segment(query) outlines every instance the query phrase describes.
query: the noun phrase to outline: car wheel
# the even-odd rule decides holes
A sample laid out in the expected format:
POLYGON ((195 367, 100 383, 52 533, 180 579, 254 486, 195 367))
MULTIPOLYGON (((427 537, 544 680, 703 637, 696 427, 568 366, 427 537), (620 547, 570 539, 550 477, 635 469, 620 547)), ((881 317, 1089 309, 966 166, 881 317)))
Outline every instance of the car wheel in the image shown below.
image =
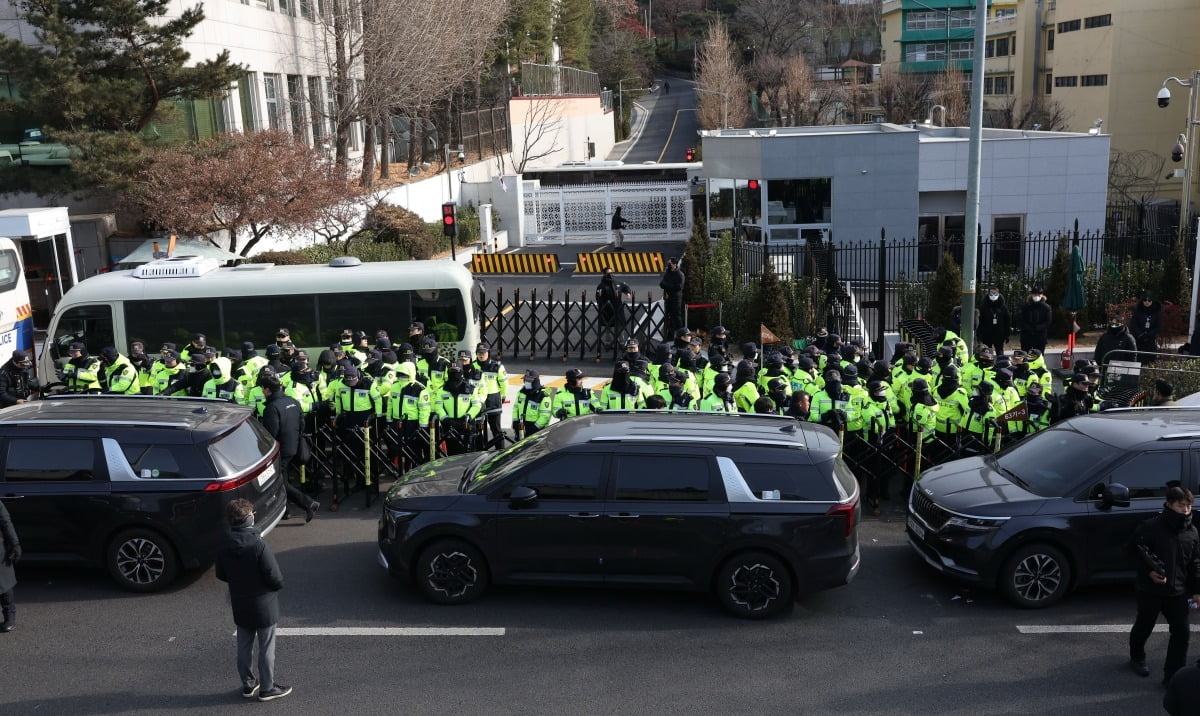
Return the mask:
POLYGON ((144 529, 130 529, 119 534, 109 545, 106 562, 108 570, 115 581, 125 589, 138 592, 151 592, 161 590, 173 582, 179 572, 179 564, 172 545, 159 533, 144 529))
POLYGON ((414 581, 425 598, 439 604, 453 605, 464 604, 478 598, 485 590, 489 582, 488 570, 484 557, 475 547, 461 540, 442 540, 431 545, 422 552, 416 563, 414 581))
POLYGON ((748 619, 765 619, 791 608, 794 589, 791 576, 782 561, 772 555, 760 552, 749 552, 735 556, 724 563, 717 574, 716 583, 717 596, 723 607, 735 616, 748 619))
POLYGON ((1000 575, 1000 588, 1005 597, 1016 606, 1029 609, 1048 607, 1060 600, 1066 594, 1071 582, 1071 565, 1062 551, 1050 545, 1038 543, 1020 547, 1006 561, 1000 575))

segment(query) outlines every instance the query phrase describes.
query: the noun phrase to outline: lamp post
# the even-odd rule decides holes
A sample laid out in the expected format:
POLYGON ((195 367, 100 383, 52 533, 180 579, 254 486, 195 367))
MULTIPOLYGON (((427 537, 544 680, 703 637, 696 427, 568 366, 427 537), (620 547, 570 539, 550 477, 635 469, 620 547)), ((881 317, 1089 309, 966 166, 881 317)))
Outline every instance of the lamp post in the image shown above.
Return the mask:
MULTIPOLYGON (((1186 123, 1182 138, 1183 187, 1180 208, 1179 235, 1181 240, 1190 233, 1191 196, 1193 180, 1193 167, 1195 154, 1196 127, 1200 125, 1200 90, 1200 68, 1192 72, 1190 79, 1183 79, 1173 76, 1164 79, 1157 96, 1159 108, 1164 108, 1168 106, 1171 96, 1167 84, 1172 81, 1188 89, 1188 99, 1186 123)), ((1196 332, 1197 315, 1197 302, 1200 297, 1200 222, 1198 222, 1196 233, 1197 247, 1193 270, 1189 328, 1189 337, 1196 332)))
POLYGON ((728 109, 729 93, 696 87, 694 91, 698 92, 719 95, 723 97, 723 106, 722 129, 728 128, 728 109))

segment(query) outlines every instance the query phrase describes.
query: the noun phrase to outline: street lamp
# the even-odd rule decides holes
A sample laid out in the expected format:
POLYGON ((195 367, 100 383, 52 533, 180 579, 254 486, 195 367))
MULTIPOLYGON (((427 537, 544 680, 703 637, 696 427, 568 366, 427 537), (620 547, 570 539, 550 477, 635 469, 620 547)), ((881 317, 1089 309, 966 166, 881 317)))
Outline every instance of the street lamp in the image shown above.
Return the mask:
MULTIPOLYGON (((1188 105, 1185 129, 1173 153, 1173 157, 1178 154, 1183 164, 1183 187, 1180 208, 1179 235, 1181 240, 1190 230, 1191 196, 1196 137, 1195 130, 1200 123, 1198 107, 1200 103, 1200 68, 1193 71, 1190 79, 1186 80, 1171 76, 1164 80, 1156 98, 1159 107, 1164 108, 1169 105, 1171 97, 1167 84, 1172 81, 1188 89, 1188 105)), ((1200 297, 1200 222, 1198 222, 1196 238, 1197 242, 1197 250, 1193 270, 1193 280, 1190 311, 1189 336, 1195 333, 1197 320, 1197 302, 1200 297)))
POLYGON ((707 90, 696 86, 695 91, 698 92, 719 95, 723 97, 723 108, 722 129, 728 128, 728 107, 729 95, 728 93, 714 90, 707 90))

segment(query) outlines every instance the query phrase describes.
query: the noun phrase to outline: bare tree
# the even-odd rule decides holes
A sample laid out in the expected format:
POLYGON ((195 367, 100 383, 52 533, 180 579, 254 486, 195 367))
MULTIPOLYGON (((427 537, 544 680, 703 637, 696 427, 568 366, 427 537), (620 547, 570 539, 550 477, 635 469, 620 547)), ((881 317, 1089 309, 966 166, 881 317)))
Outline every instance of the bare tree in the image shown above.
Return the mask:
POLYGON ((794 54, 786 59, 780 82, 779 97, 780 112, 786 119, 786 123, 794 127, 812 123, 810 112, 814 83, 812 70, 802 54, 794 54))
MULTIPOLYGON (((963 73, 955 63, 949 61, 943 71, 935 76, 928 100, 944 107, 944 119, 941 125, 959 127, 968 125, 969 107, 965 77, 963 73)), ((918 115, 923 116, 924 112, 918 115)))
POLYGON ((785 56, 800 49, 803 39, 811 24, 804 0, 743 0, 738 4, 735 19, 743 37, 753 38, 755 56, 761 53, 785 56))
MULTIPOLYGON (((528 110, 525 114, 523 124, 518 125, 514 119, 512 125, 515 140, 513 150, 508 156, 508 161, 514 174, 523 174, 527 166, 562 150, 559 139, 562 128, 562 103, 553 97, 529 97, 517 101, 528 103, 528 110)), ((498 168, 503 172, 504 168, 503 155, 497 155, 498 168)))
POLYGON ((1113 150, 1110 158, 1109 175, 1109 197, 1117 197, 1132 202, 1137 202, 1147 196, 1155 195, 1163 174, 1166 158, 1148 150, 1137 150, 1128 152, 1113 150))
POLYGON ((718 17, 710 24, 698 58, 697 87, 702 90, 697 99, 700 126, 709 129, 721 127, 723 121, 730 127, 744 127, 748 116, 746 98, 747 84, 736 55, 734 46, 726 24, 718 17))
POLYGON ((1017 129, 1037 129, 1045 131, 1062 131, 1068 129, 1071 113, 1057 100, 1037 96, 1021 104, 1019 96, 1014 96, 990 108, 988 113, 991 127, 1017 129))
POLYGON ((925 75, 900 71, 898 67, 885 67, 878 82, 879 105, 882 111, 885 121, 895 123, 905 123, 919 119, 929 108, 931 87, 929 79, 925 75))

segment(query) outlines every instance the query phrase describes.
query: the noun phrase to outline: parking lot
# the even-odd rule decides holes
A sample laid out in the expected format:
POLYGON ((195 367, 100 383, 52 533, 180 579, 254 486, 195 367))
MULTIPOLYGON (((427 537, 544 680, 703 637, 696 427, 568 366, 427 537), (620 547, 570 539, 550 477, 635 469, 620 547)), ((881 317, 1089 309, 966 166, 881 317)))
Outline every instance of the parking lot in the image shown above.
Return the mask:
MULTIPOLYGON (((897 509, 861 524, 864 566, 852 585, 802 599, 790 615, 761 623, 727 618, 708 596, 655 591, 494 588, 479 601, 462 607, 435 607, 384 574, 375 561, 377 508, 361 510, 357 499, 338 513, 324 512, 307 527, 300 518, 284 522, 267 538, 285 572, 277 680, 296 689, 284 703, 290 713, 539 713, 1133 714, 1158 712, 1165 634, 1155 634, 1149 645, 1151 679, 1138 679, 1126 669, 1126 630, 1133 616, 1131 587, 1088 588, 1046 611, 1017 611, 991 593, 971 590, 933 574, 904 543, 903 516, 897 509)), ((223 713, 272 706, 243 704, 234 668, 234 642, 225 589, 209 569, 186 577, 166 592, 141 596, 120 591, 103 573, 30 566, 19 569, 20 627, 0 640, 5 659, 0 711, 5 714, 155 714, 169 712, 223 713)))

